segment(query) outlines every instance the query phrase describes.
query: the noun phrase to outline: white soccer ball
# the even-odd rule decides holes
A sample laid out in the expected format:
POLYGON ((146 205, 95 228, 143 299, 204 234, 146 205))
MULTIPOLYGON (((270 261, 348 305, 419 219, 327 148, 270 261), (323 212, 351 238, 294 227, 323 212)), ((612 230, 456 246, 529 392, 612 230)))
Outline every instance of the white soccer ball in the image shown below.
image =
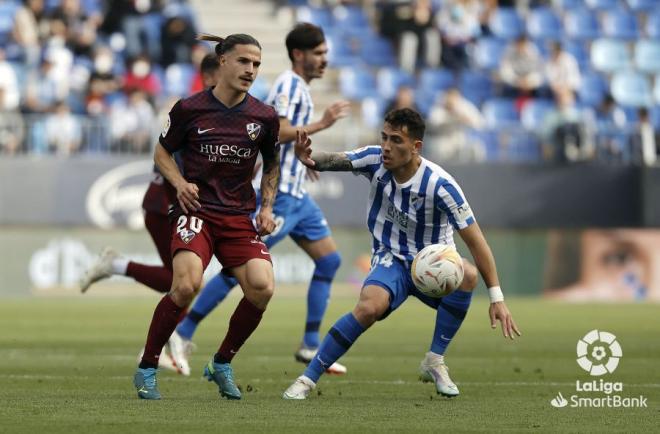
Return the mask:
POLYGON ((463 279, 464 273, 463 262, 461 257, 454 247, 448 245, 438 244, 433 244, 422 249, 415 257, 412 263, 411 270, 411 276, 415 285, 419 291, 428 296, 436 298, 440 298, 450 294, 459 287, 463 279))

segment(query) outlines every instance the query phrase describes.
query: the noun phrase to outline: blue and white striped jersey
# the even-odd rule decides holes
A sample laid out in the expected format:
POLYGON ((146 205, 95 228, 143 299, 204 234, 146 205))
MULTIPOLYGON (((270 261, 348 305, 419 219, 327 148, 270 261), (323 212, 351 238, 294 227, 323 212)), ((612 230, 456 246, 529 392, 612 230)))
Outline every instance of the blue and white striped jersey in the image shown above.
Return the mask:
MULTIPOLYGON (((304 79, 290 69, 281 74, 276 80, 265 102, 274 107, 279 117, 286 117, 293 126, 304 126, 311 122, 313 115, 313 104, 308 86, 304 79)), ((303 197, 305 191, 303 185, 307 169, 297 159, 294 152, 294 142, 281 143, 281 164, 279 191, 299 198, 303 197)))
POLYGON ((412 261, 416 253, 426 246, 432 244, 441 244, 454 245, 453 229, 463 229, 474 223, 475 219, 461 189, 453 177, 439 166, 423 158, 420 166, 412 178, 403 184, 398 184, 390 171, 382 166, 382 152, 380 147, 374 145, 345 153, 351 161, 354 173, 363 175, 369 179, 371 183, 367 213, 367 224, 373 238, 373 252, 386 248, 401 260, 412 261))

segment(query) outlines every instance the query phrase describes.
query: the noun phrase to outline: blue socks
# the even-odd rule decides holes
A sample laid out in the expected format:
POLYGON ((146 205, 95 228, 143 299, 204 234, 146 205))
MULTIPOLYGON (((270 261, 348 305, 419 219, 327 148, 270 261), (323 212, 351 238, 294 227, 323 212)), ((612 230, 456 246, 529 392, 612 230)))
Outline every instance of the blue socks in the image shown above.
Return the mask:
POLYGON ((437 308, 436 322, 433 339, 430 350, 434 353, 441 355, 445 352, 447 347, 459 329, 465 317, 472 298, 472 292, 468 291, 456 290, 455 292, 441 299, 437 308))
POLYGON ((309 286, 307 297, 307 313, 303 343, 307 348, 317 348, 319 345, 319 328, 325 312, 328 305, 331 285, 336 272, 340 266, 341 260, 340 256, 336 251, 315 261, 315 270, 309 286))
POLYGON ((348 313, 339 319, 330 330, 324 339, 316 355, 304 372, 304 375, 311 379, 312 381, 317 382, 326 369, 342 356, 365 330, 358 322, 355 318, 352 313, 348 313))
POLYGON ((178 325, 176 330, 179 335, 186 339, 191 339, 197 327, 198 323, 208 315, 222 300, 224 300, 232 288, 237 285, 236 279, 225 275, 221 273, 219 273, 209 281, 204 287, 195 301, 195 302, 183 321, 178 325))

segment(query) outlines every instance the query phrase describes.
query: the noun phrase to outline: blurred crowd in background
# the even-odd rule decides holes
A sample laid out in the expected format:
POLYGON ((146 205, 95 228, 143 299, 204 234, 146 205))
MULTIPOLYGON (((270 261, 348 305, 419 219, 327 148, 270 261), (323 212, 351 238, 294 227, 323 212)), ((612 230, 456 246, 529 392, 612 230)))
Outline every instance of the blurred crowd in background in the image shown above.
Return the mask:
MULTIPOLYGON (((330 66, 338 69, 336 90, 356 105, 355 122, 376 132, 387 109, 405 106, 416 108, 427 117, 426 155, 438 161, 489 162, 563 162, 595 160, 615 164, 657 164, 660 124, 660 2, 653 0, 392 0, 339 1, 276 0, 273 9, 290 9, 296 21, 310 21, 323 27, 329 43, 330 66)), ((147 153, 173 100, 202 88, 197 67, 210 48, 196 41, 196 17, 186 0, 6 0, 0 4, 0 151, 4 154, 56 154, 122 152, 147 153)), ((269 85, 261 80, 252 91, 262 98, 269 85)))

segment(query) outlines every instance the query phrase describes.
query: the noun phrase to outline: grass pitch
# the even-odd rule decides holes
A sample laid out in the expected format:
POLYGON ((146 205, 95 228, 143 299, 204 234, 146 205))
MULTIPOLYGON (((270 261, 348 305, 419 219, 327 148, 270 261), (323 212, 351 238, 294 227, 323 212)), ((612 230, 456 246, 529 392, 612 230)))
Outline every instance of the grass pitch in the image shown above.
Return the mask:
MULTIPOLYGON (((143 342, 157 298, 120 299, 95 297, 12 299, 0 303, 0 431, 4 433, 23 432, 94 432, 186 433, 191 432, 498 432, 502 431, 569 432, 657 432, 660 420, 660 307, 651 305, 564 305, 525 299, 508 301, 524 336, 513 342, 504 341, 499 331, 489 330, 486 301, 477 298, 446 357, 451 374, 461 389, 461 397, 450 399, 437 396, 432 385, 417 382, 417 367, 429 344, 434 324, 433 312, 412 298, 390 317, 364 334, 342 361, 350 368, 347 376, 322 378, 316 393, 306 402, 287 402, 280 398, 283 391, 303 369, 292 357, 300 339, 304 314, 304 299, 276 296, 259 329, 234 361, 236 377, 244 393, 244 400, 233 403, 219 398, 216 386, 200 379, 203 365, 217 348, 238 298, 232 296, 200 326, 196 339, 199 349, 192 357, 193 375, 187 379, 166 371, 158 374, 163 401, 149 402, 138 400, 131 383, 136 355, 143 342), (599 378, 623 383, 623 396, 646 396, 649 408, 553 408, 549 401, 560 392, 567 398, 575 392, 575 380, 592 381, 576 362, 576 341, 592 328, 615 333, 624 353, 616 373, 599 378)), ((333 298, 323 330, 354 305, 354 297, 333 298)), ((581 396, 606 396, 597 392, 581 392, 581 396)))

